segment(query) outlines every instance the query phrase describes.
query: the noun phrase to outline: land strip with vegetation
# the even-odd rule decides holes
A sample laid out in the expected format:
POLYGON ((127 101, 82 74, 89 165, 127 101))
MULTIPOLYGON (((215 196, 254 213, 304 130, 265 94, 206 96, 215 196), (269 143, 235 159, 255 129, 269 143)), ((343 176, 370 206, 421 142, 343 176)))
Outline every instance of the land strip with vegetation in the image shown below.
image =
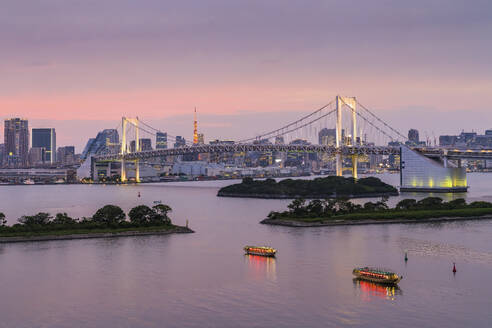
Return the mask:
POLYGON ((275 198, 281 198, 285 199, 294 198, 305 198, 305 199, 346 197, 351 198, 376 197, 398 195, 398 192, 396 188, 383 182, 379 179, 375 177, 368 177, 359 179, 355 179, 350 177, 329 176, 312 180, 300 179, 285 179, 278 182, 271 178, 264 180, 255 180, 251 178, 244 178, 241 183, 224 187, 219 190, 218 196, 227 197, 275 198))
POLYGON ((388 197, 383 197, 379 202, 367 202, 362 205, 354 203, 346 199, 316 199, 309 202, 303 199, 295 199, 288 206, 288 210, 283 212, 270 212, 267 218, 260 222, 265 224, 295 226, 345 225, 354 224, 422 222, 445 221, 468 219, 478 219, 483 218, 492 219, 492 202, 476 201, 468 204, 464 199, 457 199, 447 202, 438 197, 428 197, 420 200, 408 199, 401 200, 394 208, 390 208, 387 204, 388 197))
POLYGON ((19 218, 17 223, 9 226, 4 214, 0 212, 0 242, 36 240, 67 239, 61 237, 86 238, 119 236, 176 233, 194 232, 187 227, 173 225, 168 214, 173 210, 168 205, 159 204, 152 207, 141 205, 132 208, 127 215, 120 207, 113 205, 107 205, 101 208, 92 216, 75 219, 71 217, 66 213, 57 213, 54 217, 47 213, 41 212, 34 215, 26 215, 19 218))

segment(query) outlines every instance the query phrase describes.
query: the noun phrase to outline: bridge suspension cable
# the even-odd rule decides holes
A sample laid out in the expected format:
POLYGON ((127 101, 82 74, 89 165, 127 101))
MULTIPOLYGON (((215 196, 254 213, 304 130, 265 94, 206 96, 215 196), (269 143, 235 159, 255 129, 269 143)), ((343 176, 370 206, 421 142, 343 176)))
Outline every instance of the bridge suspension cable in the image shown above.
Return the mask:
POLYGON ((366 107, 359 102, 357 100, 357 103, 360 107, 366 111, 373 117, 381 123, 386 127, 392 131, 400 137, 404 138, 402 139, 404 140, 408 140, 408 138, 401 133, 400 132, 389 125, 384 121, 377 116, 371 111, 366 107))
POLYGON ((333 104, 334 100, 311 113, 306 115, 301 118, 282 127, 275 130, 260 134, 255 137, 253 137, 237 141, 237 143, 246 143, 252 141, 261 139, 265 139, 266 137, 270 138, 276 136, 284 135, 286 133, 294 131, 312 123, 317 121, 323 117, 325 117, 328 115, 324 115, 316 119, 307 124, 297 127, 298 122, 299 123, 310 117, 319 113, 326 108, 333 104), (282 131, 296 125, 296 128, 290 130, 286 132, 282 131))

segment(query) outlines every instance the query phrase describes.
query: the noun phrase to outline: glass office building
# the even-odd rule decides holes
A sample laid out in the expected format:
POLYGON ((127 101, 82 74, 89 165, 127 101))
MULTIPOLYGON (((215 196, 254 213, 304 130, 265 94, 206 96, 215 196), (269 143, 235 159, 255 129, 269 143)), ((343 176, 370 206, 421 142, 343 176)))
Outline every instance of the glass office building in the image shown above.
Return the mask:
POLYGON ((43 162, 52 164, 56 162, 56 133, 54 128, 33 128, 31 135, 32 140, 31 141, 31 148, 44 148, 44 155, 43 162))

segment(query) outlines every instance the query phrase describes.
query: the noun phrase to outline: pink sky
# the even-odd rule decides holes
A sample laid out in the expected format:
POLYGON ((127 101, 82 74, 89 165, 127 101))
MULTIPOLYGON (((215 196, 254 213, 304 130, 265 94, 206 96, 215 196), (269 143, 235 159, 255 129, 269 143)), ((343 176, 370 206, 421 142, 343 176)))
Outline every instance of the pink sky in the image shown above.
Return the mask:
MULTIPOLYGON (((250 137, 260 126, 273 127, 286 118, 285 114, 309 112, 332 99, 337 94, 356 96, 360 102, 387 118, 402 131, 414 127, 439 133, 452 133, 451 129, 482 129, 491 127, 492 79, 492 45, 489 38, 492 33, 492 5, 487 1, 476 1, 472 7, 465 1, 413 1, 409 3, 389 3, 385 1, 332 1, 288 2, 277 0, 227 1, 223 0, 175 2, 146 0, 139 2, 109 0, 105 2, 55 0, 47 2, 8 1, 0 15, 0 40, 2 47, 0 66, 0 119, 18 116, 28 117, 33 124, 53 125, 58 131, 58 144, 74 143, 79 147, 98 131, 77 127, 73 120, 98 121, 88 127, 100 128, 101 124, 117 124, 122 116, 137 116, 161 122, 190 114, 196 105, 201 116, 218 119, 220 115, 242 116, 242 112, 275 113, 279 116, 264 114, 271 121, 237 126, 233 137, 250 137), (445 121, 446 117, 430 126, 424 116, 437 117, 446 112, 454 122, 445 121), (396 115, 413 111, 420 115, 396 115)), ((205 132, 213 138, 229 133, 219 125, 205 132)), ((175 126, 162 126, 163 130, 174 130, 175 126)), ((175 131, 186 136, 190 131, 175 131)))

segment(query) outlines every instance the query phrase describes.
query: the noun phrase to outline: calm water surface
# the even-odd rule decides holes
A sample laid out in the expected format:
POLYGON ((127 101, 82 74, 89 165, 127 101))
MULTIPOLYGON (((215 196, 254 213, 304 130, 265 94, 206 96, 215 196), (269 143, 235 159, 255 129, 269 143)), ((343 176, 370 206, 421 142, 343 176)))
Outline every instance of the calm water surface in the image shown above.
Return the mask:
MULTIPOLYGON (((284 210, 289 201, 227 198, 216 198, 218 188, 232 181, 216 181, 119 186, 62 185, 58 186, 2 186, 0 190, 1 208, 12 224, 21 215, 44 211, 53 213, 64 211, 76 217, 92 215, 97 208, 110 203, 122 206, 126 210, 138 204, 152 205, 153 200, 161 200, 175 209, 172 215, 174 223, 183 224, 188 220, 196 234, 25 243, 0 245, 0 327, 355 327, 359 326, 410 327, 490 327, 492 323, 492 286, 488 283, 492 273, 492 221, 436 224, 303 228, 276 227, 257 224, 271 210, 284 210), (386 288, 375 284, 353 282, 351 272, 354 266, 367 264, 390 267, 404 276, 398 288, 386 288), (279 250, 277 259, 243 256, 242 247, 246 244, 270 244, 279 250), (409 262, 403 262, 404 250, 408 250, 409 262), (453 262, 457 264, 457 275, 451 273, 453 262)), ((469 174, 470 192, 464 196, 470 200, 492 200, 492 174, 469 174)), ((384 175, 382 179, 398 185, 398 175, 384 175)), ((427 195, 416 194, 402 196, 419 198, 427 195)), ((445 195, 449 200, 458 195, 445 195)), ((397 196, 390 203, 399 201, 397 196)))

